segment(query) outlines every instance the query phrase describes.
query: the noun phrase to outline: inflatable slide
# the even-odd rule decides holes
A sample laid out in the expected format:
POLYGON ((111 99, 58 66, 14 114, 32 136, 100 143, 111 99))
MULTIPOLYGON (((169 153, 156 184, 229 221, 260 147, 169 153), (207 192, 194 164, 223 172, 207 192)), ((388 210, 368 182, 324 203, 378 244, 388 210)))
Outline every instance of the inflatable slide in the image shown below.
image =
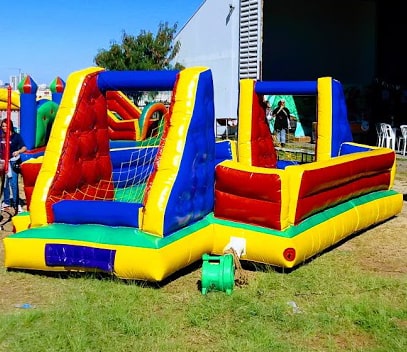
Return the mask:
POLYGON ((163 103, 157 102, 152 102, 148 104, 142 109, 138 107, 123 93, 119 91, 107 91, 106 93, 108 116, 109 135, 111 140, 128 140, 141 141, 154 136, 154 131, 160 131, 157 128, 162 116, 167 113, 167 108, 163 103))

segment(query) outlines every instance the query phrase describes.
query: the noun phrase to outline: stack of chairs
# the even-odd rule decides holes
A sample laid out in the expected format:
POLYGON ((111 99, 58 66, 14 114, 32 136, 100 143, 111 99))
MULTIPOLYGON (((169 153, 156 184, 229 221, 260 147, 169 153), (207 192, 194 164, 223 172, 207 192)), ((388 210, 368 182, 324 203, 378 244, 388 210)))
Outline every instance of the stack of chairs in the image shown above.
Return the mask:
POLYGON ((407 137, 407 125, 402 125, 400 126, 401 136, 398 137, 398 141, 397 150, 399 152, 404 156, 406 155, 407 137))
MULTIPOLYGON (((377 131, 378 136, 377 143, 378 146, 383 147, 392 148, 390 149, 396 150, 396 136, 395 132, 390 124, 386 123, 380 123, 379 125, 379 129, 381 129, 377 131)), ((376 128, 378 129, 378 125, 376 128)))

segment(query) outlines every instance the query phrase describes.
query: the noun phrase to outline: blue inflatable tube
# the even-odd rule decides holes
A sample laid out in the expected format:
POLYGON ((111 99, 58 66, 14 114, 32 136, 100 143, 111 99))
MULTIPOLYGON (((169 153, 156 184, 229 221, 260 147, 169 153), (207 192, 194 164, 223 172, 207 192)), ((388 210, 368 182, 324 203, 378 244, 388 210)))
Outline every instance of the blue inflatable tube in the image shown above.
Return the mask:
POLYGON ((170 70, 166 71, 105 71, 98 74, 98 87, 101 91, 114 90, 127 90, 164 91, 173 89, 179 71, 175 70, 170 70))

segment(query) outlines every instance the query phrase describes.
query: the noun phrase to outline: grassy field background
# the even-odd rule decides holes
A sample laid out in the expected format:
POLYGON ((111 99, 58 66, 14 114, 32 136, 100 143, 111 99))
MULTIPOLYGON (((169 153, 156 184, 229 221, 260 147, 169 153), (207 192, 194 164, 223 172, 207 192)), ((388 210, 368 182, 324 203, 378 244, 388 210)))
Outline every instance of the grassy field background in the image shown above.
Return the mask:
MULTIPOLYGON (((158 284, 123 281, 109 276, 84 274, 66 275, 12 271, 0 266, 0 351, 42 351, 200 351, 378 351, 407 351, 407 210, 405 205, 400 215, 350 238, 289 273, 285 273, 266 266, 242 263, 249 284, 234 289, 231 295, 216 290, 202 296, 199 286, 201 278, 201 262, 158 284)), ((406 206, 407 194, 407 160, 399 158, 395 189, 403 193, 406 206)), ((6 224, 5 231, 1 231, 1 239, 11 233, 10 224, 6 224)), ((0 240, 0 264, 4 264, 4 251, 0 240)))

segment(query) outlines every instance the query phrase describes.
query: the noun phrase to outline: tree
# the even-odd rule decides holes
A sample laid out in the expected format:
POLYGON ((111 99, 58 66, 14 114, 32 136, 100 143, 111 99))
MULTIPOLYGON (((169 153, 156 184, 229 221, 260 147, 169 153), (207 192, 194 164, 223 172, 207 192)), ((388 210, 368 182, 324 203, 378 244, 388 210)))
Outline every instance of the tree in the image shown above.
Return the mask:
POLYGON ((140 31, 140 34, 136 37, 123 31, 122 40, 121 44, 113 42, 109 50, 101 49, 93 60, 99 66, 109 70, 152 70, 177 69, 183 68, 180 64, 176 63, 173 67, 171 63, 180 48, 180 41, 173 43, 174 36, 177 28, 177 23, 170 27, 167 22, 160 23, 155 38, 152 33, 144 30, 140 31))

